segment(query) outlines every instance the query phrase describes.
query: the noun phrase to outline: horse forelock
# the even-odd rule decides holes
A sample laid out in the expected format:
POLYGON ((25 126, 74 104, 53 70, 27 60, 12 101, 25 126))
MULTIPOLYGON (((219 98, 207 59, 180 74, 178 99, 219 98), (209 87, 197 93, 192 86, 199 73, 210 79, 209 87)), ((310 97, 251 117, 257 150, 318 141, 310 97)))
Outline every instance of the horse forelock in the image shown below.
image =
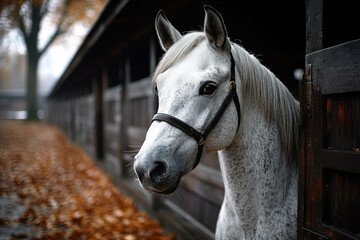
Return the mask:
POLYGON ((152 79, 151 83, 154 84, 157 78, 160 74, 164 72, 177 63, 184 57, 189 53, 204 40, 205 40, 205 34, 202 32, 192 32, 183 36, 181 39, 168 49, 168 51, 163 55, 161 60, 157 66, 152 79))

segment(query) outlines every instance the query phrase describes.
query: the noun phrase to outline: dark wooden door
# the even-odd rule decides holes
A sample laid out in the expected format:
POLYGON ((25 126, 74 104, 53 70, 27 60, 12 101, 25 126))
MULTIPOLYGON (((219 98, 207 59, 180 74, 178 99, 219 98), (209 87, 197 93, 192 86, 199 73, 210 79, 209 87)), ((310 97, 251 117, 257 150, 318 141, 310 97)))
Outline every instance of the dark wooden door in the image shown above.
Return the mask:
POLYGON ((306 0, 306 39, 305 76, 300 85, 301 124, 299 133, 299 187, 298 210, 298 239, 332 239, 349 240, 360 239, 360 33, 351 27, 360 20, 359 15, 355 13, 355 1, 306 0))
POLYGON ((301 85, 302 124, 300 137, 301 145, 299 171, 300 180, 299 185, 299 239, 360 239, 360 39, 314 52, 306 56, 306 76, 301 85))

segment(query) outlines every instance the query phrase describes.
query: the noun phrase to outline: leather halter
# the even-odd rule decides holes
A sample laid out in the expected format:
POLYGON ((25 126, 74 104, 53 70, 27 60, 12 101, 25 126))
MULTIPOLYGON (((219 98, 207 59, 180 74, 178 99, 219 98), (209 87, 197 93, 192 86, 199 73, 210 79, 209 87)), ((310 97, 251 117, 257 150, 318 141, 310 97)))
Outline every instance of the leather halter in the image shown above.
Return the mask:
POLYGON ((231 73, 229 85, 229 91, 227 95, 223 101, 219 109, 212 120, 205 129, 202 133, 198 131, 184 122, 177 118, 167 114, 162 113, 158 113, 154 115, 152 121, 163 121, 181 130, 190 136, 193 137, 198 144, 198 151, 195 163, 194 162, 193 170, 197 166, 201 158, 205 141, 208 136, 219 121, 224 113, 227 107, 230 103, 233 98, 236 107, 238 118, 237 132, 239 128, 241 116, 240 105, 236 90, 235 73, 235 62, 232 53, 230 53, 231 59, 231 73))

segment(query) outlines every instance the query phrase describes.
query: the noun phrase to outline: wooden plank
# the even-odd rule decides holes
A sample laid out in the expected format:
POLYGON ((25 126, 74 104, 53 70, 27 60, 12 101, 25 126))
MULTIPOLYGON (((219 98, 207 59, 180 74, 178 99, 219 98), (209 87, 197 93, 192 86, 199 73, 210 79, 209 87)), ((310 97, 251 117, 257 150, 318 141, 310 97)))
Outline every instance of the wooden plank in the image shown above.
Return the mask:
POLYGON ((114 87, 108 88, 106 89, 105 98, 106 101, 108 101, 112 99, 115 99, 120 101, 120 95, 122 91, 122 86, 119 85, 114 87))
POLYGON ((304 232, 303 227, 305 223, 305 215, 304 217, 305 209, 305 182, 306 174, 305 176, 306 164, 305 165, 306 157, 306 125, 307 121, 306 114, 306 94, 305 96, 306 82, 304 78, 299 82, 299 95, 301 120, 299 128, 299 134, 298 165, 299 170, 298 183, 298 208, 297 213, 298 211, 297 222, 297 228, 298 230, 297 239, 304 239, 304 232))
POLYGON ((214 235, 211 231, 190 215, 168 199, 164 199, 164 206, 172 211, 172 219, 173 219, 178 222, 175 224, 181 224, 183 227, 183 229, 193 231, 192 236, 188 236, 188 238, 186 238, 190 240, 201 239, 207 239, 212 240, 214 239, 214 235))
POLYGON ((321 93, 322 95, 350 92, 360 91, 360 39, 325 49, 311 53, 306 56, 306 63, 312 65, 312 78, 314 79, 314 83, 320 87, 321 93))
POLYGON ((154 95, 152 87, 150 85, 150 78, 148 77, 138 81, 129 83, 127 92, 128 96, 128 103, 129 111, 127 116, 129 125, 134 126, 148 128, 150 124, 151 119, 154 113, 154 106, 153 108, 154 100, 154 95))
POLYGON ((325 168, 335 169, 348 172, 359 173, 360 171, 360 153, 354 152, 341 151, 325 150, 324 149, 320 151, 320 153, 319 158, 322 164, 325 168))
POLYGON ((124 66, 124 80, 120 97, 120 114, 121 118, 120 127, 120 131, 119 135, 120 137, 119 146, 120 160, 121 176, 119 177, 127 177, 128 175, 127 166, 132 157, 125 153, 125 152, 128 148, 128 132, 127 128, 128 126, 127 115, 128 117, 130 111, 128 105, 129 100, 128 97, 128 90, 127 92, 128 85, 130 81, 130 67, 131 69, 129 58, 128 56, 125 57, 124 66))
POLYGON ((145 139, 145 134, 146 136, 147 129, 142 128, 138 127, 128 126, 127 130, 128 140, 128 145, 130 145, 125 147, 133 147, 140 148, 145 139))
MULTIPOLYGON (((220 170, 215 170, 212 168, 207 166, 202 163, 201 163, 194 169, 193 174, 194 178, 196 178, 207 183, 212 185, 223 190, 224 186, 220 170)), ((203 157, 205 157, 204 161, 207 161, 206 157, 210 155, 206 155, 203 157)))
POLYGON ((316 85, 314 83, 312 88, 310 88, 311 94, 305 86, 307 97, 310 93, 311 98, 309 102, 305 97, 306 104, 310 103, 310 106, 306 106, 306 126, 305 133, 306 139, 305 172, 304 207, 305 212, 304 215, 304 226, 314 231, 318 230, 319 222, 317 219, 321 219, 322 209, 322 187, 323 185, 321 175, 322 177, 322 168, 320 163, 318 160, 318 149, 321 149, 323 141, 322 131, 323 115, 323 109, 321 104, 322 102, 322 96, 316 85), (310 114, 308 114, 310 110, 310 114))
POLYGON ((360 93, 353 93, 330 95, 326 96, 324 103, 324 108, 326 121, 325 130, 324 128, 325 134, 323 148, 331 150, 351 151, 360 152, 360 125, 358 124, 360 121, 360 93))
POLYGON ((113 161, 117 158, 117 165, 119 165, 121 155, 119 150, 120 148, 121 114, 121 95, 122 87, 120 86, 110 88, 106 89, 105 96, 105 105, 104 103, 105 111, 105 123, 104 121, 105 127, 105 141, 106 143, 104 147, 105 155, 105 159, 113 161))
POLYGON ((325 239, 344 240, 359 240, 360 238, 353 235, 343 230, 343 231, 340 230, 331 226, 325 225, 324 224, 320 226, 320 232, 322 232, 322 234, 327 236, 330 238, 314 238, 320 240, 325 239))
POLYGON ((303 233, 304 239, 312 239, 316 240, 314 239, 321 240, 325 240, 329 239, 325 236, 311 230, 306 228, 303 228, 301 229, 303 233))
POLYGON ((132 82, 129 83, 127 91, 128 91, 128 97, 131 99, 141 98, 146 96, 148 97, 153 96, 153 93, 149 76, 138 81, 132 82))
POLYGON ((77 135, 76 142, 85 149, 93 158, 95 154, 95 112, 94 114, 95 109, 94 107, 95 101, 94 96, 93 94, 87 95, 77 98, 76 123, 77 135))
POLYGON ((196 178, 196 174, 190 174, 182 179, 184 186, 185 187, 190 191, 199 196, 205 201, 209 202, 220 207, 223 201, 224 191, 224 189, 215 185, 211 184, 211 183, 206 181, 202 181, 196 178))
MULTIPOLYGON (((335 170, 325 169, 324 178, 325 179, 324 192, 323 211, 322 222, 327 225, 329 229, 323 229, 323 232, 330 236, 327 232, 337 229, 347 235, 360 236, 360 221, 357 220, 360 218, 360 210, 359 206, 360 198, 360 175, 355 173, 343 172, 336 169, 335 170), (350 234, 346 234, 347 231, 350 234)), ((337 237, 331 237, 335 239, 340 239, 337 237)))
POLYGON ((94 109, 95 107, 95 136, 96 156, 94 156, 98 159, 103 159, 104 157, 104 111, 103 113, 104 105, 104 98, 103 100, 104 93, 103 78, 106 78, 106 76, 99 77, 95 76, 93 79, 94 92, 95 102, 94 109))
POLYGON ((151 118, 149 115, 149 104, 150 98, 148 97, 144 97, 140 98, 132 99, 129 101, 130 113, 128 116, 128 124, 132 126, 142 127, 147 129, 150 126, 151 122, 151 118))

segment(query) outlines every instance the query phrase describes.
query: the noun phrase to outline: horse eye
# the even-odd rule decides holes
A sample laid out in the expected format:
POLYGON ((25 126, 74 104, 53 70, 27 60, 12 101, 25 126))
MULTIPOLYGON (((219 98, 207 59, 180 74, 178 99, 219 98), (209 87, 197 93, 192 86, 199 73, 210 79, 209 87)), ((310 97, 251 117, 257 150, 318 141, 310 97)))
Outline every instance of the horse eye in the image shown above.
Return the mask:
POLYGON ((202 95, 212 95, 215 91, 217 89, 217 85, 213 82, 206 82, 201 85, 199 94, 202 95))
POLYGON ((154 90, 154 91, 157 96, 158 94, 158 89, 156 84, 154 90))

